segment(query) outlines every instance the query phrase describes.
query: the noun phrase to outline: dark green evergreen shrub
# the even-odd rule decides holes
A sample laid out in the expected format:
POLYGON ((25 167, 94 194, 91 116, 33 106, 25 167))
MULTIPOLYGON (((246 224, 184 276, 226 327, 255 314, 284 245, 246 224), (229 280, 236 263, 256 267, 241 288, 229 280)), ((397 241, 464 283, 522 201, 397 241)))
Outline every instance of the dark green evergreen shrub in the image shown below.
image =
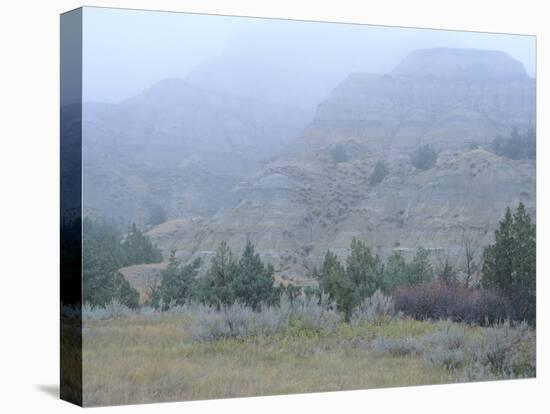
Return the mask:
POLYGON ((427 170, 434 166, 437 160, 437 153, 432 147, 428 145, 424 145, 417 149, 411 156, 411 162, 414 167, 420 170, 427 170))

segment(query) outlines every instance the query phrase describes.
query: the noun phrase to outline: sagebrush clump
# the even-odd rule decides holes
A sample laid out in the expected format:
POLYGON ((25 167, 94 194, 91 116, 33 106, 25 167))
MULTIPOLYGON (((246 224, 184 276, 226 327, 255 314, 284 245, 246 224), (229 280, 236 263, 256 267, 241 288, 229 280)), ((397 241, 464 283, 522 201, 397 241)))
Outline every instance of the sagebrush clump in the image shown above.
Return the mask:
POLYGON ((265 307, 261 312, 256 312, 251 308, 245 305, 237 303, 222 307, 219 311, 212 307, 203 305, 191 305, 183 308, 184 313, 195 316, 196 321, 192 335, 194 339, 201 342, 232 338, 239 339, 256 336, 271 335, 278 333, 287 333, 293 329, 305 330, 319 333, 320 331, 332 332, 338 321, 337 315, 332 310, 328 310, 304 297, 299 297, 292 304, 286 300, 282 300, 278 306, 265 307))
POLYGON ((532 377, 536 375, 536 358, 534 346, 528 346, 529 342, 535 339, 530 337, 531 333, 526 322, 513 326, 509 321, 486 329, 483 336, 477 338, 469 344, 468 349, 469 353, 473 356, 473 360, 484 367, 496 376, 509 378, 532 377))
POLYGON ((378 354, 387 353, 393 356, 400 356, 419 355, 423 353, 424 349, 421 343, 416 338, 410 337, 399 338, 389 337, 377 337, 372 342, 371 346, 373 352, 378 354))

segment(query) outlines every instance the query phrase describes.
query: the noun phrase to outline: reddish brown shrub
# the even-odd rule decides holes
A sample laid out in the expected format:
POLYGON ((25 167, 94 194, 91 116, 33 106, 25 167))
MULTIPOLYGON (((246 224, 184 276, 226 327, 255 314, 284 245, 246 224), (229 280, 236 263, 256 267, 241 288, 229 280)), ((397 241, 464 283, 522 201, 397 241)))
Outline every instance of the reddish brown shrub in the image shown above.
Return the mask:
POLYGON ((396 311, 400 311, 409 316, 419 320, 430 319, 450 319, 454 321, 479 324, 490 324, 508 319, 510 315, 510 307, 507 299, 497 293, 482 289, 474 289, 459 285, 448 285, 438 282, 413 285, 401 285, 395 289, 393 295, 396 311))

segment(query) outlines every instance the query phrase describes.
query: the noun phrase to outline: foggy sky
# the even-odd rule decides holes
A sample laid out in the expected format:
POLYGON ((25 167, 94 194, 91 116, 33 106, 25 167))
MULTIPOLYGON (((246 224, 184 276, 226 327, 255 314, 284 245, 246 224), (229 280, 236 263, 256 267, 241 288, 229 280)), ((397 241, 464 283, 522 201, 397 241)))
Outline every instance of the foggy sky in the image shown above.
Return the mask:
MULTIPOLYGON (((438 47, 461 47, 504 51, 522 63, 531 77, 535 75, 536 38, 532 36, 401 28, 391 27, 218 16, 85 7, 84 12, 83 52, 84 100, 114 103, 138 94, 158 81, 167 78, 185 78, 190 74, 196 74, 209 62, 240 62, 239 71, 254 65, 269 82, 269 68, 274 69, 273 77, 302 76, 306 79, 317 72, 332 75, 334 79, 339 79, 346 74, 359 71, 381 73, 391 71, 405 55, 416 49, 438 47)), ((236 65, 222 65, 225 71, 236 65)), ((238 78, 246 77, 246 73, 237 73, 238 78)), ((234 74, 226 73, 228 80, 234 74)))

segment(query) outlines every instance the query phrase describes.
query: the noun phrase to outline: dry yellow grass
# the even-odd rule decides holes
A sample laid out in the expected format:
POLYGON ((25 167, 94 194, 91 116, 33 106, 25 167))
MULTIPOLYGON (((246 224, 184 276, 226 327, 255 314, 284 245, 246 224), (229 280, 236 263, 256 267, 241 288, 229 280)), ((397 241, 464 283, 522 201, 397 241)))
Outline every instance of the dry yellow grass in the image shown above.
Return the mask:
POLYGON ((209 343, 199 343, 191 341, 190 330, 193 322, 185 315, 164 314, 148 316, 137 315, 105 321, 86 321, 84 326, 83 361, 84 405, 102 405, 284 394, 442 383, 454 381, 446 370, 435 367, 419 357, 396 357, 375 355, 361 342, 383 330, 386 335, 412 335, 424 333, 432 329, 433 324, 413 321, 392 322, 388 325, 359 329, 342 325, 333 334, 321 335, 309 333, 250 338, 244 341, 226 340, 209 343))

